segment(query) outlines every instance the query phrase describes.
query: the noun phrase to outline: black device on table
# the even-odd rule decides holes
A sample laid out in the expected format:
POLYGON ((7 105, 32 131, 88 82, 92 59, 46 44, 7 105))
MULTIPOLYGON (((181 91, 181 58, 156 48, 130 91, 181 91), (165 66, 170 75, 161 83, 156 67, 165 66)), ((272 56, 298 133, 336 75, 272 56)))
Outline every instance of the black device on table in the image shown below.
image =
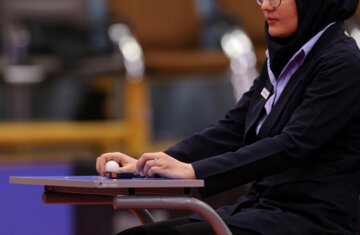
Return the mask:
MULTIPOLYGON (((131 172, 121 171, 106 171, 106 175, 105 173, 106 178, 113 179, 124 179, 141 178, 145 178, 145 176, 131 172)), ((156 174, 152 177, 155 178, 164 178, 157 174, 156 174)))
POLYGON ((136 174, 132 172, 120 171, 106 171, 106 178, 113 179, 124 179, 139 178, 143 178, 145 177, 139 174, 136 174))

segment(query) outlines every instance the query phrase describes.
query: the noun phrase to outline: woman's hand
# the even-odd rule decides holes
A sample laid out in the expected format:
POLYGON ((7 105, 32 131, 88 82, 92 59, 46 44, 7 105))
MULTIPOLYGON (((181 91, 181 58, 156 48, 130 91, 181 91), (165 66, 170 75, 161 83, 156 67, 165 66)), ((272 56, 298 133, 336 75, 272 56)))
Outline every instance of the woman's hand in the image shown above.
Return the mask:
POLYGON ((120 167, 121 168, 115 169, 113 170, 116 171, 122 171, 135 172, 136 168, 136 164, 138 160, 119 152, 113 152, 111 153, 105 153, 98 157, 96 161, 96 167, 97 171, 100 175, 105 176, 105 166, 107 161, 113 160, 119 163, 120 167))
POLYGON ((194 179, 196 178, 194 170, 191 164, 184 163, 179 161, 168 155, 162 152, 158 152, 154 153, 146 153, 141 156, 136 165, 136 173, 140 173, 146 176, 150 177, 154 177, 155 173, 163 177, 171 178, 188 179, 194 179))

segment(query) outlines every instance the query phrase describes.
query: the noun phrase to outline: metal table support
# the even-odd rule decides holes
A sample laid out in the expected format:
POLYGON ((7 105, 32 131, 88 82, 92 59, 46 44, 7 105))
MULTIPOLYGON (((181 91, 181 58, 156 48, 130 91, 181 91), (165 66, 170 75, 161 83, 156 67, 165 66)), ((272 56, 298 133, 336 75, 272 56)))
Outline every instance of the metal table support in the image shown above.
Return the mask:
MULTIPOLYGON (((146 214, 145 218, 141 218, 142 214, 138 214, 139 209, 155 209, 178 210, 189 210, 199 214, 210 223, 217 235, 230 235, 232 234, 227 226, 217 213, 207 204, 197 199, 190 197, 168 196, 118 196, 114 198, 113 205, 115 209, 129 209, 139 218, 141 222, 151 221, 146 214)), ((139 212, 147 214, 149 212, 139 212)))
POLYGON ((128 208, 129 211, 133 213, 142 224, 147 224, 155 222, 155 220, 150 212, 146 209, 130 209, 128 208))

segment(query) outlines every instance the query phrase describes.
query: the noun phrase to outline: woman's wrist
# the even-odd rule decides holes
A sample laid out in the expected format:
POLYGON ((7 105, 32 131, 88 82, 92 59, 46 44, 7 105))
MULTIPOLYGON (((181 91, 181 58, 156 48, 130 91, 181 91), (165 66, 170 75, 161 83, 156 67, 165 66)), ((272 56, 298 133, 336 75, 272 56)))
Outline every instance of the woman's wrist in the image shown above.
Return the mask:
POLYGON ((196 175, 194 170, 192 166, 192 164, 188 163, 190 164, 186 164, 187 172, 187 177, 184 178, 188 179, 196 179, 196 175))

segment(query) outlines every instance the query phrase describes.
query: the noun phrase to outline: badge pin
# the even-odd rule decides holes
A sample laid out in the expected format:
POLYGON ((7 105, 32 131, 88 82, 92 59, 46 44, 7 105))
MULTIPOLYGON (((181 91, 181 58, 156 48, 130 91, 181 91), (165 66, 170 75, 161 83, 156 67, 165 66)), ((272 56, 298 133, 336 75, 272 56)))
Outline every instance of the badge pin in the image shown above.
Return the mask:
POLYGON ((267 99, 269 97, 270 93, 270 91, 269 91, 264 87, 261 92, 261 96, 265 99, 267 99))

